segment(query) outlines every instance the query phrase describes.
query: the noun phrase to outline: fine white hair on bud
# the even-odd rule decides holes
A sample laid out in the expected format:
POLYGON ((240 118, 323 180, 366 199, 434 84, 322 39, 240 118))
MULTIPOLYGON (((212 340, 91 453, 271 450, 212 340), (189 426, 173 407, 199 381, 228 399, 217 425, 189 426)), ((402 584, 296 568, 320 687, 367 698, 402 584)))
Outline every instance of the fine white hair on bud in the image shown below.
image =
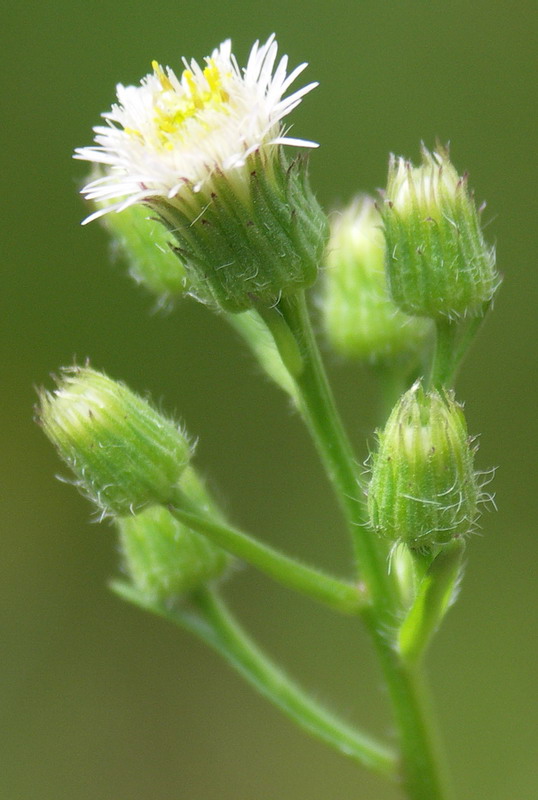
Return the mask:
POLYGON ((108 212, 157 196, 172 198, 188 187, 198 192, 215 172, 229 172, 244 166, 249 156, 259 150, 278 145, 317 147, 317 143, 288 136, 282 121, 318 83, 312 82, 286 96, 290 87, 307 65, 303 63, 288 73, 288 58, 284 54, 277 63, 278 46, 273 33, 263 45, 257 41, 252 48, 245 68, 241 70, 231 49, 231 40, 226 40, 207 57, 203 67, 196 61, 183 59, 184 70, 179 77, 169 68, 164 68, 156 61, 152 62, 153 72, 144 77, 139 86, 117 85, 117 103, 102 115, 107 124, 95 127, 95 145, 75 150, 75 158, 104 165, 105 175, 88 183, 82 191, 86 199, 107 204, 88 217, 87 221, 108 212))
POLYGON ((192 448, 183 431, 124 385, 88 367, 73 367, 62 370, 55 392, 41 392, 38 419, 45 433, 56 447, 61 457, 75 474, 77 485, 98 507, 103 515, 123 516, 152 503, 168 504, 179 479, 191 458, 192 448))
POLYGON ((403 542, 412 550, 428 552, 474 530, 478 516, 478 504, 481 499, 481 487, 473 465, 474 449, 470 440, 462 407, 455 402, 452 392, 444 391, 425 392, 418 382, 400 398, 378 438, 379 446, 373 457, 371 480, 368 491, 368 507, 371 525, 382 536, 394 542, 403 542))
POLYGON ((391 157, 382 213, 387 250, 386 260, 390 291, 394 302, 408 314, 436 319, 483 316, 499 285, 499 276, 495 268, 495 250, 485 242, 480 219, 480 212, 468 187, 467 174, 460 176, 451 162, 446 148, 438 146, 433 153, 422 147, 422 163, 416 167, 404 158, 391 157))
POLYGON ((448 154, 441 148, 431 153, 423 147, 422 152, 423 164, 415 168, 412 163, 402 157, 397 157, 392 154, 390 158, 388 196, 395 210, 403 216, 411 214, 417 209, 426 217, 437 219, 442 216, 443 211, 442 204, 444 199, 454 199, 459 191, 463 190, 467 180, 466 176, 460 177, 448 158, 448 154))

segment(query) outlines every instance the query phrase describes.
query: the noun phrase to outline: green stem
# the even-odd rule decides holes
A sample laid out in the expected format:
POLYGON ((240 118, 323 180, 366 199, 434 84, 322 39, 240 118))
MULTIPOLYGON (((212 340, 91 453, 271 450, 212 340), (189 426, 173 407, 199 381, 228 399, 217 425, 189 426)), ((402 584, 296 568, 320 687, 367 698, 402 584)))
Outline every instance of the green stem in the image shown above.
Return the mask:
POLYGON ((444 387, 450 387, 454 381, 457 368, 459 364, 455 357, 457 349, 457 341, 460 335, 461 329, 461 324, 459 320, 440 319, 436 321, 436 341, 434 355, 432 363, 431 370, 428 380, 428 388, 433 388, 438 389, 444 387))
POLYGON ((388 612, 395 597, 395 589, 387 568, 387 554, 380 542, 367 528, 364 504, 364 491, 361 485, 356 459, 337 411, 311 326, 304 292, 282 299, 279 308, 300 347, 303 361, 303 370, 295 377, 305 418, 348 523, 354 546, 357 565, 375 606, 388 612))
POLYGON ((319 570, 307 566, 254 539, 246 534, 224 523, 200 514, 181 491, 177 489, 169 509, 176 519, 191 529, 207 537, 214 543, 236 556, 255 566, 263 572, 281 583, 306 595, 315 600, 343 613, 358 614, 365 605, 365 598, 358 587, 327 575, 319 570))
POLYGON ((297 378, 302 372, 305 367, 299 343, 290 329, 284 317, 280 312, 278 306, 273 306, 268 308, 260 306, 257 310, 260 316, 267 326, 271 333, 275 344, 284 365, 292 378, 297 378))
POLYGON ((379 541, 365 525, 364 498, 353 452, 337 412, 309 320, 304 293, 281 300, 280 309, 290 329, 300 345, 304 367, 296 379, 304 415, 329 476, 342 505, 352 533, 358 565, 373 604, 362 613, 380 661, 391 701, 399 737, 401 754, 401 780, 409 800, 446 800, 440 749, 421 673, 403 662, 392 641, 391 626, 395 625, 394 613, 397 606, 396 588, 388 572, 386 554, 379 541))
POLYGON ((281 355, 275 344, 274 336, 268 328, 263 316, 258 313, 252 308, 242 313, 236 314, 227 313, 223 316, 231 326, 242 338, 252 352, 267 375, 271 379, 296 402, 296 388, 295 383, 288 370, 283 363, 281 355))
POLYGON ((390 775, 394 767, 394 758, 386 747, 376 742, 364 733, 352 729, 324 709, 290 681, 279 668, 272 664, 269 660, 242 630, 219 599, 212 593, 206 591, 200 593, 197 599, 199 607, 208 621, 212 624, 227 647, 231 661, 257 689, 304 728, 342 752, 355 758, 370 769, 390 775))
POLYGON ((476 337, 486 317, 492 302, 484 306, 481 313, 477 316, 453 320, 441 319, 436 321, 436 342, 434 355, 428 382, 428 387, 436 388, 453 386, 460 366, 470 346, 476 337))
POLYGON ((435 723, 433 711, 423 672, 419 669, 403 662, 393 645, 379 629, 377 620, 374 615, 367 624, 371 633, 381 665, 392 706, 400 745, 400 779, 407 798, 411 800, 448 800, 447 775, 444 755, 435 723))
POLYGON ((161 616, 186 629, 197 636, 216 651, 258 691, 306 731, 348 757, 364 766, 389 778, 394 778, 396 762, 394 756, 389 749, 362 732, 347 725, 315 701, 289 679, 257 646, 240 627, 218 597, 210 591, 201 590, 192 598, 199 613, 177 608, 173 609, 155 605, 129 585, 121 582, 113 582, 112 589, 124 599, 161 616))
POLYGON ((443 547, 424 572, 417 588, 416 597, 400 628, 398 636, 398 645, 402 658, 409 663, 419 663, 433 635, 439 626, 451 603, 461 570, 461 564, 464 551, 464 541, 455 539, 443 547))

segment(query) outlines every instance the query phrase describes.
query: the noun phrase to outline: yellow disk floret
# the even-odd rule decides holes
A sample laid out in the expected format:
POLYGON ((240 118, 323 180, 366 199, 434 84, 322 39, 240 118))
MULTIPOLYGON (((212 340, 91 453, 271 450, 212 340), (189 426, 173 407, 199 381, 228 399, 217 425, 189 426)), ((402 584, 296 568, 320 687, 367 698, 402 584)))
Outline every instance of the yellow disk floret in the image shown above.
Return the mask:
POLYGON ((203 72, 204 82, 189 69, 183 70, 179 87, 174 86, 169 77, 157 61, 152 62, 154 73, 160 84, 161 90, 155 101, 155 121, 159 143, 167 149, 172 149, 176 141, 184 139, 183 128, 187 120, 198 117, 197 121, 203 125, 203 121, 200 117, 201 113, 207 110, 218 110, 226 113, 226 105, 229 100, 229 95, 223 87, 223 77, 214 59, 210 58, 203 72))
POLYGON ((282 145, 296 147, 317 147, 315 142, 288 136, 283 120, 317 84, 311 83, 289 93, 290 86, 307 65, 302 63, 288 73, 288 57, 277 59, 278 45, 272 34, 265 43, 254 42, 244 69, 240 67, 233 53, 230 40, 226 40, 201 62, 183 59, 181 72, 177 72, 157 61, 153 61, 151 71, 136 85, 116 85, 117 101, 102 116, 106 123, 95 126, 95 140, 93 146, 76 149, 75 158, 103 165, 103 174, 89 182, 83 191, 85 197, 99 205, 86 221, 158 197, 171 198, 198 192, 213 181, 216 174, 224 173, 243 187, 250 181, 246 161, 259 150, 271 162, 280 154, 282 145))

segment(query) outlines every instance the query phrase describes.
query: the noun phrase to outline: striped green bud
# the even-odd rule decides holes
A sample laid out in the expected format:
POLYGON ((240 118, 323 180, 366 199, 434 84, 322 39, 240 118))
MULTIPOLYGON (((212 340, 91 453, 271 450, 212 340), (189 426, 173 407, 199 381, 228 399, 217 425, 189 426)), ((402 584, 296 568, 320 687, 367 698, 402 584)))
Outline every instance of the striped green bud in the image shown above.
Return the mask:
POLYGON ((368 491, 368 508, 371 525, 380 535, 396 543, 403 542, 413 550, 427 552, 473 530, 478 514, 477 505, 480 498, 480 489, 473 466, 474 451, 471 446, 462 409, 455 401, 452 393, 432 391, 426 394, 418 382, 400 398, 389 418, 384 430, 380 432, 377 452, 373 456, 372 473, 368 491))
POLYGON ((125 386, 90 368, 71 367, 63 370, 54 392, 41 392, 38 419, 46 434, 75 475, 78 487, 95 502, 104 514, 125 515, 152 503, 169 503, 172 492, 191 457, 191 446, 183 431, 173 422, 166 418, 125 386))
POLYGON ((480 213, 468 188, 466 175, 460 177, 450 161, 446 150, 439 148, 432 153, 423 148, 421 165, 417 168, 402 158, 391 156, 385 200, 382 211, 387 249, 387 268, 390 291, 395 303, 406 313, 436 319, 483 315, 485 306, 491 301, 500 281, 495 266, 495 252, 484 240, 480 222, 480 213))
POLYGON ((190 292, 202 301, 228 312, 237 313, 256 306, 273 306, 281 296, 296 292, 314 284, 328 235, 328 222, 309 186, 304 158, 297 158, 288 163, 280 147, 275 154, 269 154, 261 148, 247 158, 244 168, 226 172, 216 170, 199 191, 181 192, 171 198, 159 196, 146 201, 159 216, 175 240, 176 251, 186 268, 190 292))
POLYGON ((343 355, 374 364, 380 364, 415 355, 421 351, 431 331, 431 322, 410 317, 399 310, 392 301, 388 292, 385 268, 385 245, 381 227, 382 221, 373 199, 367 196, 357 197, 343 212, 331 218, 331 232, 327 254, 322 309, 327 337, 335 350, 343 355))
POLYGON ((113 253, 126 260, 129 266, 129 271, 134 280, 159 298, 164 305, 174 298, 184 295, 187 290, 186 270, 173 249, 174 240, 168 230, 157 220, 152 217, 152 212, 144 205, 131 205, 119 212, 112 212, 104 215, 99 218, 103 226, 111 236, 113 253))
POLYGON ((191 530, 176 520, 164 506, 150 506, 137 514, 119 518, 117 522, 125 568, 134 585, 148 600, 169 602, 199 588, 220 576, 225 571, 231 560, 227 553, 213 544, 205 537, 191 530))

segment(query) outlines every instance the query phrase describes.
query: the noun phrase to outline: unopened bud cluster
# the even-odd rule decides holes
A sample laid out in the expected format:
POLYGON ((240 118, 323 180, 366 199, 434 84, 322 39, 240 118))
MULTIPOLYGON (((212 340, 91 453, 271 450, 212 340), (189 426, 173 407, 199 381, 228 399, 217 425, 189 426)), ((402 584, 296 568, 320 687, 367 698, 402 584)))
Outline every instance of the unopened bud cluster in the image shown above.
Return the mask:
POLYGON ((397 358, 416 354, 422 349, 430 331, 431 322, 407 316, 393 303, 388 292, 385 268, 385 243, 381 228, 382 221, 373 199, 366 195, 358 198, 339 215, 334 215, 331 222, 331 234, 327 252, 323 304, 324 323, 329 340, 336 351, 344 355, 374 364, 390 362, 397 358))
POLYGON ((372 527, 382 536, 394 542, 403 542, 413 550, 428 551, 457 537, 471 532, 478 516, 477 507, 480 492, 473 466, 473 454, 462 409, 454 400, 452 393, 433 391, 426 393, 420 384, 415 384, 398 402, 379 437, 379 447, 373 457, 372 474, 368 492, 368 510, 372 527))
POLYGON ((150 503, 169 503, 172 492, 191 457, 191 446, 183 431, 124 385, 90 368, 73 367, 63 370, 54 393, 42 392, 40 399, 39 419, 46 434, 56 447, 60 455, 75 474, 80 489, 92 499, 104 513, 116 516, 126 515, 150 503))
POLYGON ((481 315, 498 287, 499 277, 495 269, 495 250, 485 243, 480 223, 480 213, 468 188, 466 175, 460 177, 442 148, 432 153, 423 148, 421 165, 417 168, 402 158, 391 157, 386 194, 382 210, 387 249, 387 267, 390 290, 395 303, 407 314, 435 318, 481 315))

